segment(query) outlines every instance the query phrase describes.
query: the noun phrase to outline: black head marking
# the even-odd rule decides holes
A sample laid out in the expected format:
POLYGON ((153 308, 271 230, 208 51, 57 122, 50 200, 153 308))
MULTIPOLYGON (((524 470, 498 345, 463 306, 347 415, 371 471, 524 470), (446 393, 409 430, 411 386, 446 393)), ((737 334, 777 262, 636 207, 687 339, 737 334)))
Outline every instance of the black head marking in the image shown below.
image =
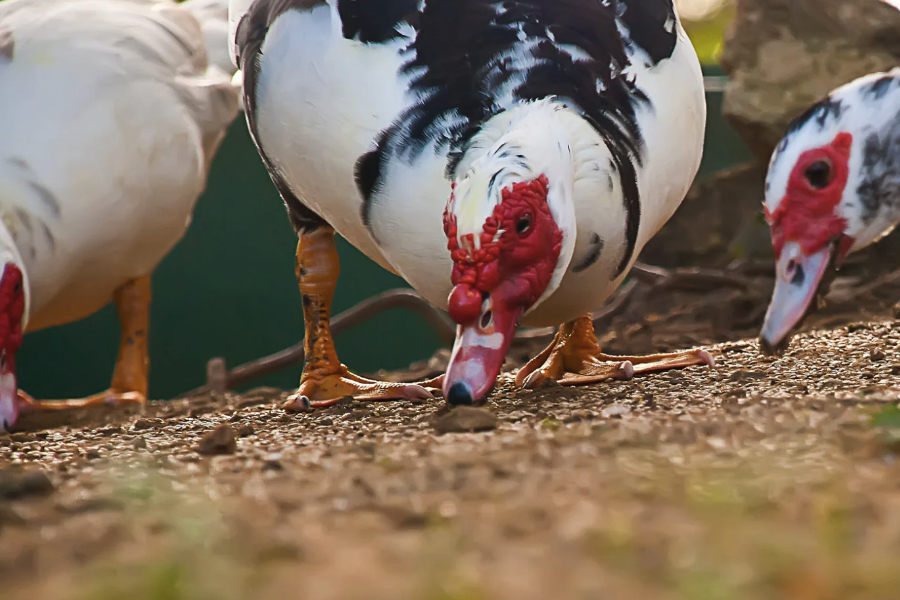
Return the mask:
POLYGON ((879 100, 884 97, 896 81, 896 80, 891 74, 885 74, 870 82, 861 88, 861 93, 866 100, 879 100))
POLYGON ((814 121, 817 125, 819 129, 823 129, 830 120, 836 120, 842 116, 846 108, 841 99, 829 96, 814 104, 791 122, 787 130, 788 136, 805 126, 809 123, 814 121))
POLYGON ((830 122, 836 121, 844 114, 846 107, 839 98, 828 96, 811 106, 789 124, 785 134, 780 141, 773 154, 773 164, 787 148, 797 131, 812 123, 816 125, 820 131, 830 122))

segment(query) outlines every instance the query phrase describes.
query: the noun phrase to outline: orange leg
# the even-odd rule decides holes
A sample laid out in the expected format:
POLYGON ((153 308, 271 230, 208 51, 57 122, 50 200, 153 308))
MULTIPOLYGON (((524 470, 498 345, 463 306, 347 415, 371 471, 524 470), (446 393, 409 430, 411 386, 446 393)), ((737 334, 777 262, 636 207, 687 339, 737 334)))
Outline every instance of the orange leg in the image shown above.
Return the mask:
POLYGON ((145 403, 147 398, 149 365, 148 344, 149 309, 151 297, 150 275, 129 281, 114 293, 114 301, 118 312, 121 329, 120 347, 110 389, 84 398, 60 400, 36 400, 23 391, 19 390, 20 412, 53 411, 66 410, 100 404, 145 403))
POLYGON ((288 399, 285 408, 291 410, 302 410, 312 407, 326 407, 332 405, 345 396, 375 400, 431 398, 432 394, 426 387, 436 391, 440 386, 440 378, 417 384, 409 384, 382 382, 366 379, 354 374, 338 360, 330 327, 331 307, 335 288, 340 271, 339 259, 334 241, 335 231, 328 226, 300 234, 296 255, 296 273, 302 298, 305 327, 305 351, 306 361, 298 390, 288 399))
POLYGON ((589 315, 585 315, 562 325, 550 345, 518 371, 516 378, 517 385, 527 388, 535 388, 547 380, 554 380, 563 385, 577 385, 600 382, 609 379, 630 379, 632 375, 702 364, 714 367, 714 360, 706 350, 698 349, 676 353, 641 356, 615 356, 603 354, 594 334, 593 325, 589 315))

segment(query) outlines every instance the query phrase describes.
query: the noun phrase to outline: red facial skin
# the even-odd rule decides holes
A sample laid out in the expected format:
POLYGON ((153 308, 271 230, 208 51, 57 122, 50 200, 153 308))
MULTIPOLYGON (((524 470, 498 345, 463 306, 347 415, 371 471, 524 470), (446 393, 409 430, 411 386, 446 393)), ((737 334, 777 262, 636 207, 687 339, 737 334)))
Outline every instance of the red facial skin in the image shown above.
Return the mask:
MULTIPOLYGON (((833 240, 842 235, 847 224, 846 220, 836 214, 835 210, 840 202, 849 174, 848 164, 852 143, 852 134, 843 132, 838 134, 830 144, 804 152, 797 161, 790 175, 785 195, 775 212, 770 212, 765 206, 765 215, 770 228, 776 260, 780 258, 784 244, 789 241, 798 242, 804 254, 810 255, 821 250, 833 240), (819 189, 810 184, 806 176, 806 170, 817 161, 823 161, 831 165, 831 181, 823 188, 819 189)), ((844 256, 854 240, 849 237, 841 241, 844 256)))
POLYGON ((5 371, 15 373, 15 354, 22 344, 22 318, 24 313, 25 303, 23 288, 23 277, 21 271, 15 264, 7 263, 0 284, 0 351, 5 350, 6 354, 5 371))
POLYGON ((454 287, 449 298, 449 312, 452 319, 461 327, 444 383, 444 397, 455 382, 464 381, 471 391, 474 400, 480 400, 496 380, 520 317, 545 291, 551 280, 561 251, 562 234, 551 213, 547 202, 548 180, 542 174, 534 180, 518 183, 502 191, 502 200, 484 224, 480 237, 481 247, 475 250, 474 234, 466 234, 459 242, 455 215, 446 209, 444 216, 444 228, 453 262, 452 281, 454 287), (504 338, 499 348, 468 344, 467 330, 483 336, 492 336, 498 333, 504 338), (476 370, 465 366, 473 362, 478 364, 476 370), (483 310, 488 297, 490 301, 488 310, 483 310), (483 372, 483 376, 471 376, 476 371, 483 372))
POLYGON ((19 407, 16 384, 16 354, 22 343, 22 323, 25 307, 22 271, 15 265, 7 262, 0 283, 0 430, 13 424, 18 416, 19 407))

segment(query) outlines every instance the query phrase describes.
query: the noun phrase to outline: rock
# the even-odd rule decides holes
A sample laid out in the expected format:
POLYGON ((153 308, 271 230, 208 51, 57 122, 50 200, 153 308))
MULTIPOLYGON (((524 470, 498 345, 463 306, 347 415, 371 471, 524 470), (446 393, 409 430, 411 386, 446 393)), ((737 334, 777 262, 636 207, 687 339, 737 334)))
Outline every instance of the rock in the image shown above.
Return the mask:
POLYGON ((0 471, 0 498, 11 499, 16 499, 31 496, 43 496, 48 495, 54 491, 54 485, 44 471, 36 470, 26 470, 18 468, 8 468, 0 471))
POLYGON ((618 402, 617 402, 602 409, 601 414, 602 418, 612 418, 621 417, 630 413, 631 413, 631 409, 628 405, 618 402))
POLYGON ((900 59, 900 10, 881 0, 737 0, 735 20, 724 41, 721 65, 729 77, 724 96, 723 115, 737 130, 760 160, 766 163, 790 121, 833 89, 860 76, 893 68, 900 59))
POLYGON ((147 449, 147 441, 143 438, 136 438, 132 443, 132 447, 136 450, 143 449, 147 449))
POLYGON ((494 430, 497 424, 497 418, 491 411, 481 408, 461 406, 435 419, 432 423, 435 430, 439 433, 468 432, 494 430))
POLYGON ((196 449, 199 454, 206 455, 231 454, 235 452, 237 448, 235 430, 228 424, 223 423, 218 425, 211 431, 202 436, 196 449))
POLYGON ((263 457, 263 470, 267 470, 280 471, 285 469, 282 462, 283 455, 279 453, 273 453, 263 457))
POLYGON ((253 434, 255 430, 252 424, 247 423, 243 423, 238 426, 236 430, 236 435, 239 437, 246 437, 253 434))
POLYGON ((159 419, 153 419, 143 418, 137 420, 133 425, 132 429, 137 430, 142 430, 153 429, 158 428, 163 426, 163 421, 159 419))

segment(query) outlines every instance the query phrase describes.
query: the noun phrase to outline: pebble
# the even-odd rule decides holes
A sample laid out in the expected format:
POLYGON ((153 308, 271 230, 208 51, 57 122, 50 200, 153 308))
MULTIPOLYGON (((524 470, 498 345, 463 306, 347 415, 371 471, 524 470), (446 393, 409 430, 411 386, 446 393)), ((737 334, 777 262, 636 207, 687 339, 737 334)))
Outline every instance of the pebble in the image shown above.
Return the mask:
POLYGON ((235 430, 228 424, 223 423, 218 425, 212 430, 202 436, 196 449, 199 454, 206 455, 233 454, 237 450, 236 435, 235 430))
POLYGON ((439 433, 467 432, 484 431, 496 429, 497 417, 493 413, 486 409, 473 407, 461 406, 444 415, 437 418, 432 422, 434 429, 439 433))
POLYGON ((28 470, 17 468, 8 468, 0 471, 0 498, 11 499, 17 499, 30 496, 43 496, 48 495, 54 491, 54 485, 46 473, 40 470, 28 470))

